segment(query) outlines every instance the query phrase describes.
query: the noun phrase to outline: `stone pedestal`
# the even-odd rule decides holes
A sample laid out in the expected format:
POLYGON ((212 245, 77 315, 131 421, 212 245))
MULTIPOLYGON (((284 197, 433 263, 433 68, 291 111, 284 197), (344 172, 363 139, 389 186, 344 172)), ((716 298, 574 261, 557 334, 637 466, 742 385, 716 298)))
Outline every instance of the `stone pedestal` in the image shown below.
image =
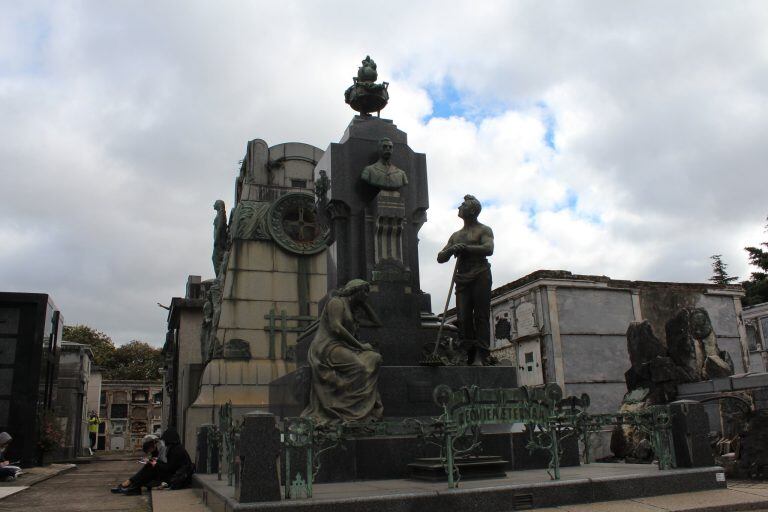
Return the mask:
POLYGON ((688 400, 680 400, 670 404, 672 415, 672 431, 677 467, 702 467, 714 465, 714 459, 708 440, 709 428, 708 417, 703 405, 697 402, 688 400))
POLYGON ((407 144, 407 135, 388 120, 377 118, 356 116, 349 125, 340 142, 331 144, 318 163, 316 169, 326 171, 330 179, 329 204, 334 242, 328 253, 328 290, 339 288, 353 278, 360 278, 372 283, 370 302, 385 325, 401 324, 418 326, 420 311, 429 311, 429 300, 423 300, 419 281, 418 232, 425 221, 428 202, 426 155, 414 152, 407 144), (382 138, 390 138, 394 147, 390 163, 405 172, 408 183, 397 190, 382 190, 361 180, 362 170, 378 159, 377 145, 382 138), (388 315, 386 306, 395 304, 404 299, 409 303, 388 315))
POLYGON ((278 460, 280 453, 280 434, 277 428, 274 414, 256 412, 246 414, 243 419, 243 424, 238 445, 235 467, 236 474, 235 483, 235 499, 241 503, 272 501, 279 501, 281 497, 278 460))

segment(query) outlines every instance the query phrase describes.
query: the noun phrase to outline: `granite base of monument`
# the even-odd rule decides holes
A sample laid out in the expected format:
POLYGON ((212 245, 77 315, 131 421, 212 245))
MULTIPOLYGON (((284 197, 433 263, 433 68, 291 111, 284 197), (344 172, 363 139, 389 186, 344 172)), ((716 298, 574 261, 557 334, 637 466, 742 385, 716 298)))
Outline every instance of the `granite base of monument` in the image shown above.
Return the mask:
POLYGON ((594 463, 577 467, 561 468, 561 480, 551 480, 545 471, 540 469, 508 473, 506 477, 472 481, 465 485, 460 481, 458 489, 449 489, 445 482, 430 482, 415 480, 386 480, 317 484, 313 486, 313 498, 254 503, 239 502, 234 499, 233 487, 227 486, 226 479, 219 481, 215 475, 194 475, 195 486, 200 489, 203 503, 214 511, 241 511, 282 512, 288 510, 299 512, 382 512, 396 510, 482 510, 486 512, 495 512, 591 503, 612 500, 623 500, 685 492, 689 493, 727 488, 721 467, 691 468, 660 471, 655 465, 609 464, 594 463))
MULTIPOLYGON (((506 477, 505 467, 509 462, 498 456, 472 456, 468 457, 459 457, 453 461, 463 480, 497 478, 502 478, 506 477)), ((421 458, 408 465, 411 478, 419 480, 438 482, 447 481, 448 476, 442 459, 438 457, 421 458)))
MULTIPOLYGON (((407 478, 411 475, 409 465, 420 459, 439 457, 440 447, 426 443, 416 437, 398 436, 357 439, 345 441, 341 446, 323 453, 319 456, 319 469, 314 482, 321 483, 366 480, 407 478)), ((549 461, 549 452, 545 450, 536 450, 532 452, 526 448, 529 438, 527 434, 522 432, 499 432, 497 433, 482 433, 481 438, 481 448, 476 451, 478 455, 498 457, 504 461, 503 469, 507 471, 529 469, 546 469, 549 461)), ((562 441, 561 467, 579 466, 578 442, 573 438, 568 438, 562 441)), ((296 468, 306 468, 306 454, 291 451, 291 482, 295 477, 296 468)), ((285 482, 285 469, 283 464, 283 478, 285 482)))
MULTIPOLYGON (((483 389, 508 388, 517 387, 515 368, 506 366, 490 367, 452 366, 437 367, 417 366, 382 366, 379 372, 378 386, 386 418, 438 416, 443 412, 434 402, 433 391, 437 386, 443 384, 455 389, 465 386, 475 385, 483 389)), ((270 412, 279 417, 299 417, 308 403, 311 380, 309 367, 304 366, 291 373, 271 382, 269 393, 270 412)))

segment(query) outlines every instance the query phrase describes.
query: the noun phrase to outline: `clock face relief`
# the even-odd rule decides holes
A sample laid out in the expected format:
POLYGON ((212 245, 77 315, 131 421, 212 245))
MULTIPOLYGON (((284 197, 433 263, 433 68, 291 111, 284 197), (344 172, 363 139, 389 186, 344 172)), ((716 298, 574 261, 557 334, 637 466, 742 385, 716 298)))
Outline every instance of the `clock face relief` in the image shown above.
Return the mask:
POLYGON ((329 236, 329 230, 321 224, 318 218, 315 204, 311 195, 302 193, 289 193, 276 200, 270 208, 268 225, 270 233, 276 243, 289 252, 297 254, 315 254, 325 249, 329 236))

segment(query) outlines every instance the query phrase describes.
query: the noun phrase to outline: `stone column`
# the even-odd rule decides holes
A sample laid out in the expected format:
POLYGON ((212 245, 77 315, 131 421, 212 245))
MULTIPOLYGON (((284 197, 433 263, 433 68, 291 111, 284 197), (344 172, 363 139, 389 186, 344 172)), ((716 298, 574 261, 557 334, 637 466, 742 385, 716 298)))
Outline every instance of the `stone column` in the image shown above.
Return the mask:
POLYGON ((688 400, 679 400, 670 404, 672 419, 672 433, 677 467, 698 467, 714 465, 714 460, 709 443, 709 420, 703 405, 696 401, 688 400))
POLYGON ((272 413, 253 412, 244 415, 235 464, 235 499, 242 503, 272 501, 281 501, 281 496, 278 461, 281 446, 280 433, 277 428, 275 417, 272 413))

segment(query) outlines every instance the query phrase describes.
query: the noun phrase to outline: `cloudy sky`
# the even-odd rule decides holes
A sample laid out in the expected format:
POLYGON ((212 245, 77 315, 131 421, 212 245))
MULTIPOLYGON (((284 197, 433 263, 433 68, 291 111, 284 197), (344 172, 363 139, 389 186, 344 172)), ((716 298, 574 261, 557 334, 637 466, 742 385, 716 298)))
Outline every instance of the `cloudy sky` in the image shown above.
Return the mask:
POLYGON ((438 310, 446 294, 451 269, 434 261, 435 254, 459 224, 454 211, 464 193, 474 193, 485 205, 480 220, 493 227, 498 245, 492 263, 496 287, 543 267, 638 280, 705 281, 711 275, 709 255, 720 253, 734 276, 750 273, 742 247, 768 240, 763 228, 768 210, 768 2, 573 2, 569 1, 387 2, 164 2, 158 1, 0 2, 0 291, 50 292, 69 324, 84 323, 106 332, 119 344, 138 338, 158 345, 163 341, 166 312, 155 304, 183 294, 187 274, 210 276, 212 204, 218 197, 232 203, 234 180, 248 140, 261 137, 271 145, 296 140, 323 148, 340 137, 353 114, 342 98, 362 58, 369 53, 378 63, 380 78, 390 82, 391 102, 383 114, 409 133, 410 147, 427 154, 431 208, 421 235, 422 282, 438 310))

